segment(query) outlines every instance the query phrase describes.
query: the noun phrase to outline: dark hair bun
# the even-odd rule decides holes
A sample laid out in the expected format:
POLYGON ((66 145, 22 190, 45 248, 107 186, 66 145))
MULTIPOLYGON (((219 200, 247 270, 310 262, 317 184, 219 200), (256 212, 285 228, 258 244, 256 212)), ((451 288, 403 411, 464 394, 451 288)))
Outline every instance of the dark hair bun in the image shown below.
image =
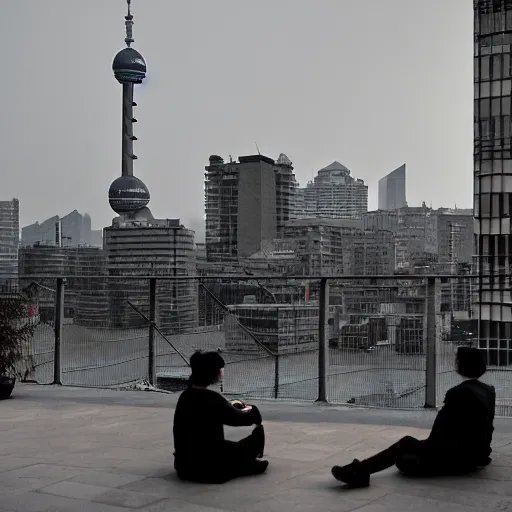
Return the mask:
POLYGON ((195 385, 207 386, 214 383, 219 375, 220 369, 224 368, 225 364, 224 359, 216 352, 205 352, 197 351, 190 357, 190 364, 192 372, 192 380, 195 385))

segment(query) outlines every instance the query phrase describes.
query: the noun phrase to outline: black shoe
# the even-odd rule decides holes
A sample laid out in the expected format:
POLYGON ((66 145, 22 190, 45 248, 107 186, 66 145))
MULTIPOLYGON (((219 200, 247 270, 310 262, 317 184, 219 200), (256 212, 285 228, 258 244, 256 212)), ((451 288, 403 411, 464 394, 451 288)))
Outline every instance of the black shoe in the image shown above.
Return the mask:
POLYGON ((266 470, 268 468, 269 462, 266 460, 258 460, 254 461, 254 466, 253 473, 254 475, 263 474, 266 470))
POLYGON ((263 474, 266 470, 269 464, 269 462, 265 460, 264 461, 260 460, 252 460, 254 461, 247 462, 241 472, 240 476, 250 476, 263 474))
POLYGON ((265 434, 264 429, 262 425, 258 425, 253 429, 252 435, 254 438, 255 446, 257 447, 256 452, 256 457, 260 459, 263 457, 265 445, 265 434))
POLYGON ((331 471, 335 479, 346 484, 351 488, 362 488, 370 486, 370 475, 362 466, 359 460, 355 459, 351 464, 342 467, 338 466, 334 466, 331 471))

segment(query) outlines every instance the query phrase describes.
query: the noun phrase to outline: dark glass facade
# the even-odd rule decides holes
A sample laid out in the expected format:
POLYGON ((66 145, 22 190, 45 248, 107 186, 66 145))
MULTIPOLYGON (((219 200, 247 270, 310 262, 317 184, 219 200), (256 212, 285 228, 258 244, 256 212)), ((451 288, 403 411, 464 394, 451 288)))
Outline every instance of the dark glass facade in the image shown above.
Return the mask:
POLYGON ((486 354, 488 363, 492 365, 508 365, 512 363, 512 251, 511 218, 512 211, 511 94, 512 0, 474 0, 474 194, 475 244, 478 274, 478 294, 479 346, 486 354))

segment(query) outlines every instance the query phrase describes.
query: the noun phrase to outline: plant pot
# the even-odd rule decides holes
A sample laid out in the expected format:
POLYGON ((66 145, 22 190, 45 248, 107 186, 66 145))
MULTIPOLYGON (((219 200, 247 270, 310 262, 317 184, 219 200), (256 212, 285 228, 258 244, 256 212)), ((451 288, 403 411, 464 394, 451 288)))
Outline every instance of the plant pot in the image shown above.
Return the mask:
POLYGON ((10 397, 14 387, 15 383, 15 379, 3 376, 0 376, 0 400, 6 399, 10 397))

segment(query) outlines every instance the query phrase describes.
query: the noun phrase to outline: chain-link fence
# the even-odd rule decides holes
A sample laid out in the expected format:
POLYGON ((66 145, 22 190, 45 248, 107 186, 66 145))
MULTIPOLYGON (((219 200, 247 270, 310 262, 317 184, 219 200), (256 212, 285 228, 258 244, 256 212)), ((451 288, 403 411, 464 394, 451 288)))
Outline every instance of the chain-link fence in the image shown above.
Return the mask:
MULTIPOLYGON (((457 346, 477 346, 477 323, 472 304, 470 276, 448 276, 436 279, 426 276, 390 276, 371 279, 346 276, 322 279, 329 284, 324 308, 320 278, 207 277, 174 279, 170 277, 155 278, 152 292, 149 278, 79 277, 60 279, 65 293, 59 298, 58 278, 23 277, 3 283, 0 293, 22 294, 31 306, 27 315, 36 326, 31 345, 25 349, 27 366, 34 369, 26 379, 44 383, 60 382, 66 385, 98 387, 120 387, 147 380, 164 389, 178 391, 186 387, 190 371, 187 363, 195 350, 217 350, 226 361, 225 377, 221 388, 229 396, 313 401, 320 397, 322 384, 329 402, 380 407, 407 408, 442 405, 446 390, 460 382, 454 363, 457 346)), ((512 374, 510 368, 490 366, 484 380, 496 386, 499 414, 512 415, 512 374)))
POLYGON ((424 281, 391 278, 387 280, 330 280, 329 285, 329 331, 330 359, 328 383, 330 400, 336 402, 367 406, 410 408, 423 407, 425 403, 426 339, 426 285, 424 281))

